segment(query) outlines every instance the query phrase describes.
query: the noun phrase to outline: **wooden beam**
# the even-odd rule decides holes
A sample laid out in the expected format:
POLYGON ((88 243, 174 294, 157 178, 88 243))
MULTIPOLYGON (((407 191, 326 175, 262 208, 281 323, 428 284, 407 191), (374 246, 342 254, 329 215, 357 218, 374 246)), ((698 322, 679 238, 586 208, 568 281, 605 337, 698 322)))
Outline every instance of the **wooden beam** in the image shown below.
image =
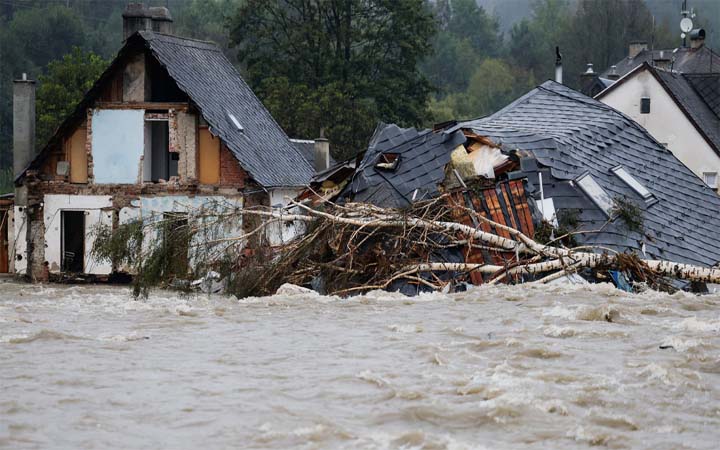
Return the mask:
POLYGON ((95 108, 102 109, 133 109, 156 110, 167 110, 171 109, 175 110, 186 111, 189 109, 189 103, 183 102, 133 102, 129 103, 125 102, 95 102, 95 108))

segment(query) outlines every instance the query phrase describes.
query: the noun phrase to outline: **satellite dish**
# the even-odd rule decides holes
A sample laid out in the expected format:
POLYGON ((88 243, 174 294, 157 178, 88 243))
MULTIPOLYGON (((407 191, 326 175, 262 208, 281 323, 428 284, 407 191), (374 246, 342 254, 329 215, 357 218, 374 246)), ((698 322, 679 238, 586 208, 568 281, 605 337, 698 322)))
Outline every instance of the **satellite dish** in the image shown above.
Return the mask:
POLYGON ((688 17, 684 17, 680 22, 680 30, 686 33, 692 30, 693 24, 692 20, 688 17))

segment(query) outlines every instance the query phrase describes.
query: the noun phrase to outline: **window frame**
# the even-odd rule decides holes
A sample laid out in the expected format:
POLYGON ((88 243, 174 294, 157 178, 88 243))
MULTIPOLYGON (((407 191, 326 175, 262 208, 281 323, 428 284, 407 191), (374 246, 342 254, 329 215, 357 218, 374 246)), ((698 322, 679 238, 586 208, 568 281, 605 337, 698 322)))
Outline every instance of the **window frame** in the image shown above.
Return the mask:
POLYGON ((598 182, 592 176, 589 171, 585 171, 584 173, 577 177, 574 181, 587 197, 609 218, 612 216, 611 212, 614 206, 612 198, 598 182))
POLYGON ((628 171, 624 166, 618 164, 618 166, 611 168, 610 171, 641 197, 647 203, 653 203, 657 200, 654 194, 644 185, 632 175, 628 171))

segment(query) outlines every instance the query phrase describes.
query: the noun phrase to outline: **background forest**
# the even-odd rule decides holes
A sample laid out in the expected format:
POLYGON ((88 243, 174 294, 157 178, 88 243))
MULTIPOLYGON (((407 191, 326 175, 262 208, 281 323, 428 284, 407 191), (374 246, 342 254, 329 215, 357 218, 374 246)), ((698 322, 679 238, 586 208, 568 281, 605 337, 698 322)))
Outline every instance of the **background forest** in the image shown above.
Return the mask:
MULTIPOLYGON (((590 62, 598 73, 626 55, 628 42, 641 39, 658 48, 674 48, 681 44, 678 25, 682 0, 278 0, 145 0, 147 5, 168 6, 175 20, 175 34, 217 42, 291 137, 316 138, 322 127, 331 141, 335 158, 346 158, 363 149, 378 120, 422 127, 453 118, 472 118, 492 113, 532 87, 553 76, 556 44, 562 49, 566 85, 577 88, 580 74, 590 62)), ((0 186, 11 189, 12 145, 12 80, 25 72, 38 82, 37 143, 40 148, 121 47, 121 13, 128 0, 0 0, 0 186)), ((697 15, 694 22, 708 31, 708 45, 720 49, 720 0, 689 0, 697 15)))

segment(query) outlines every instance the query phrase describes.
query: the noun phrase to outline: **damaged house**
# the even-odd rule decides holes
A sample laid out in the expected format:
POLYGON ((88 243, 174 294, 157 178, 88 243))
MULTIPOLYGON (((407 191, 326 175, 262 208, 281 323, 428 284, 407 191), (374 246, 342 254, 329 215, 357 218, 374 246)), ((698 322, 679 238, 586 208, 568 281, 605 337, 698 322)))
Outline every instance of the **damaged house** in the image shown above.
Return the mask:
MULTIPOLYGON (((130 4, 123 15, 125 43, 115 59, 39 153, 34 156, 34 85, 30 80, 16 81, 15 98, 16 110, 27 114, 16 114, 15 158, 17 175, 13 223, 12 270, 38 281, 62 272, 106 275, 118 269, 109 262, 95 260, 91 252, 98 224, 113 227, 137 219, 182 214, 218 203, 235 208, 281 205, 307 185, 314 172, 313 165, 283 131, 216 45, 171 35, 172 20, 167 9, 130 4)), ((267 238, 270 244, 283 241, 283 227, 267 238)), ((238 229, 247 230, 252 224, 236 223, 238 229)))
MULTIPOLYGON (((545 242, 572 233, 561 241, 566 247, 599 252, 635 252, 642 258, 711 267, 720 262, 720 240, 716 237, 720 224, 720 197, 667 149, 632 119, 602 103, 555 82, 547 81, 491 116, 470 121, 441 124, 434 130, 403 129, 393 125, 379 127, 357 169, 345 180, 342 192, 333 199, 339 203, 366 202, 382 207, 402 210, 417 202, 445 194, 455 211, 453 221, 505 237, 507 231, 473 219, 481 216, 545 242)), ((433 255, 430 259, 436 261, 508 265, 516 255, 467 244, 456 252, 433 255)), ((477 284, 487 281, 487 274, 471 273, 470 281, 477 284)))

